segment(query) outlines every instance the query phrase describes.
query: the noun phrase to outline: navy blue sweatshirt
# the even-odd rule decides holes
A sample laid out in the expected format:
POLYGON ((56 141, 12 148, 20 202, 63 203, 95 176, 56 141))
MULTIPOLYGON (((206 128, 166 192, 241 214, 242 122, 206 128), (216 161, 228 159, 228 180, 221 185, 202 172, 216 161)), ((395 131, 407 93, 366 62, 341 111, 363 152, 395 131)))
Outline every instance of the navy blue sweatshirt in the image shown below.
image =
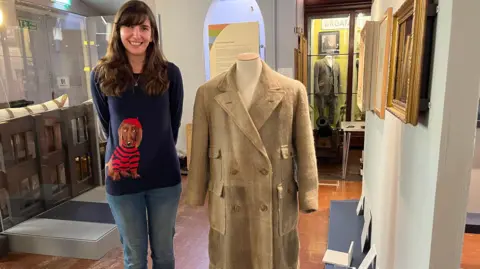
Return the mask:
POLYGON ((184 93, 181 73, 178 67, 172 63, 168 63, 168 76, 170 83, 168 90, 159 96, 148 96, 141 85, 136 87, 132 85, 119 97, 105 96, 101 90, 94 71, 91 75, 91 83, 92 97, 101 125, 108 137, 105 156, 106 191, 111 195, 119 195, 136 193, 153 189, 173 186, 181 182, 180 166, 176 150, 176 145, 182 114, 184 93))

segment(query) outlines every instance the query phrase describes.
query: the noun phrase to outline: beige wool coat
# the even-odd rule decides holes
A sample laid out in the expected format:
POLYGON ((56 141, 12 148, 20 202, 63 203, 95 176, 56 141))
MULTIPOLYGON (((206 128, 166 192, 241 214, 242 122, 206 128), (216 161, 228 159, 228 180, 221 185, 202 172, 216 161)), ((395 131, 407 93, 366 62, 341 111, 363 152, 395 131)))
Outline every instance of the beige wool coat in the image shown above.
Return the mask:
POLYGON ((299 245, 297 226, 299 210, 309 213, 318 209, 318 181, 317 166, 306 89, 300 82, 283 76, 272 70, 262 61, 263 69, 251 107, 248 112, 235 86, 236 65, 232 66, 228 71, 212 79, 198 89, 194 106, 191 160, 186 192, 188 205, 203 206, 208 193, 208 211, 210 224, 209 247, 210 269, 299 269, 298 259, 299 245))

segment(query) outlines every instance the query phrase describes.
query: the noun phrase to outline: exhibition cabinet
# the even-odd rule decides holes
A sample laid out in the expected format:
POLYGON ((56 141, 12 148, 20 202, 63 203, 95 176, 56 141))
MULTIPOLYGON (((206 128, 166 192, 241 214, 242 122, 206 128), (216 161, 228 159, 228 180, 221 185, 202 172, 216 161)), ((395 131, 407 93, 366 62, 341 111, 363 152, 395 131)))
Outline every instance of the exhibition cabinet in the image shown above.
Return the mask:
MULTIPOLYGON (((311 0, 305 2, 305 25, 308 49, 307 62, 307 89, 309 96, 312 123, 316 136, 317 155, 321 157, 331 157, 340 159, 342 143, 341 143, 344 132, 341 127, 341 122, 365 122, 365 114, 357 104, 357 93, 359 77, 359 63, 361 32, 366 22, 371 20, 370 12, 372 1, 319 1, 311 0)), ((362 132, 352 134, 351 147, 363 147, 364 136, 362 132)))
POLYGON ((98 144, 94 118, 94 109, 92 103, 86 103, 81 105, 63 108, 16 118, 0 123, 0 231, 4 231, 9 228, 48 210, 89 190, 101 184, 99 169, 99 155, 95 153, 98 144))

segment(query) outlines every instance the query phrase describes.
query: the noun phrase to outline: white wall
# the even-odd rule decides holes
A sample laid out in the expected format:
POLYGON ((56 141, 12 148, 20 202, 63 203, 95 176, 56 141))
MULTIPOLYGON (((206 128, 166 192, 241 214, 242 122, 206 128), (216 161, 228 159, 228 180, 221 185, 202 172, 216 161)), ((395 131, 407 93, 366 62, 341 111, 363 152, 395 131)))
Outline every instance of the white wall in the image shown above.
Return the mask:
POLYGON ((296 16, 297 18, 297 2, 290 0, 278 0, 276 8, 277 8, 276 12, 277 16, 276 23, 276 47, 277 68, 289 68, 293 69, 294 65, 294 49, 297 48, 297 38, 294 29, 297 25, 296 16))
MULTIPOLYGON (((381 120, 371 112, 367 113, 366 122, 364 191, 371 207, 373 220, 373 242, 377 247, 379 268, 404 269, 423 269, 427 268, 444 269, 459 268, 465 219, 466 200, 472 160, 476 114, 478 102, 479 68, 480 52, 476 49, 480 44, 479 36, 467 34, 475 31, 475 25, 470 22, 476 15, 472 13, 480 8, 480 1, 472 0, 465 1, 439 0, 440 6, 436 36, 430 112, 424 122, 415 127, 403 124, 390 113, 386 112, 385 120, 381 120)), ((404 0, 375 0, 372 9, 372 19, 379 20, 388 7, 393 7, 395 13, 404 0)))
POLYGON ((176 64, 180 69, 182 73, 185 93, 182 123, 177 144, 178 148, 186 153, 186 139, 185 132, 186 124, 191 122, 192 118, 194 98, 197 89, 205 80, 204 76, 203 35, 203 24, 210 1, 174 0, 156 0, 156 10, 161 18, 161 28, 164 52, 168 60, 176 64))
MULTIPOLYGON (((296 0, 297 12, 296 19, 297 27, 301 27, 303 30, 304 26, 304 0, 296 0)), ((304 30, 305 32, 305 29, 304 30)))

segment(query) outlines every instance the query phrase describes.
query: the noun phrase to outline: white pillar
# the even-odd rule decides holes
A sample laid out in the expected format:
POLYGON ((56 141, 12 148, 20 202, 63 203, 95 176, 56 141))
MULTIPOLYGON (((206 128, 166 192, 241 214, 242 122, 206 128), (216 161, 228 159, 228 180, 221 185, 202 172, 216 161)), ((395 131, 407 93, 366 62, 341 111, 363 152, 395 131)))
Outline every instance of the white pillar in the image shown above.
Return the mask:
MULTIPOLYGON (((366 198, 372 206, 373 232, 372 240, 377 249, 379 267, 393 269, 422 269, 429 268, 442 269, 459 268, 462 254, 467 205, 472 167, 480 82, 480 35, 476 34, 477 25, 472 22, 472 18, 477 18, 476 11, 480 9, 480 0, 438 0, 439 4, 434 44, 433 66, 430 90, 430 109, 417 126, 405 125, 388 111, 383 121, 371 112, 367 112, 365 153, 365 183, 366 198)), ((376 20, 380 19, 388 7, 393 7, 394 12, 403 4, 404 0, 376 0, 372 7, 372 18, 376 20)))
POLYGON ((480 35, 476 34, 478 25, 472 23, 472 19, 478 16, 477 12, 480 8, 480 0, 440 0, 438 27, 445 29, 445 38, 441 35, 436 44, 446 41, 450 45, 438 46, 437 52, 443 56, 436 60, 435 69, 439 69, 437 76, 438 82, 432 86, 437 87, 445 87, 443 122, 440 149, 439 167, 436 188, 434 217, 429 268, 459 268, 463 250, 463 244, 469 188, 474 151, 474 142, 478 106, 480 75, 480 50, 480 35), (441 48, 447 51, 440 52, 441 48))

